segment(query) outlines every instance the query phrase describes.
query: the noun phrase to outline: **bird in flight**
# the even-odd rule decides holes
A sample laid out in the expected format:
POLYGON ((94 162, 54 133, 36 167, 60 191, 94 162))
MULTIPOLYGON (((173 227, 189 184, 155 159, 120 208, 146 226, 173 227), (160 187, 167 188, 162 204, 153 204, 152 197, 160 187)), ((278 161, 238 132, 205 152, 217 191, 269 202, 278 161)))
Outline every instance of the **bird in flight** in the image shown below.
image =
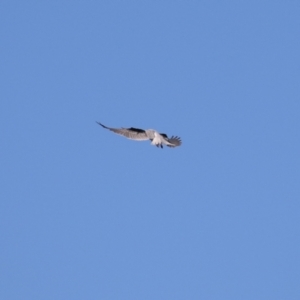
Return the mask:
POLYGON ((169 139, 166 134, 162 133, 158 133, 156 130, 150 129, 145 130, 131 127, 132 128, 111 128, 104 125, 99 122, 95 122, 104 128, 109 130, 115 133, 123 136, 129 139, 140 141, 150 140, 152 145, 163 148, 163 145, 165 145, 173 148, 181 145, 182 143, 180 137, 176 136, 171 136, 169 139))

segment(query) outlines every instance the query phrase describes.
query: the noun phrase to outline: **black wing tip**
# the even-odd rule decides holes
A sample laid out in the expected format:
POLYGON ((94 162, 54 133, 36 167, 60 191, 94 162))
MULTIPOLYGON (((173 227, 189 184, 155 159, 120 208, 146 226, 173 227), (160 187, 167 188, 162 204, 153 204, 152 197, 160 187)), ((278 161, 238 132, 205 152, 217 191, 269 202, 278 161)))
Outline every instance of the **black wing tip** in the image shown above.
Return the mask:
POLYGON ((96 123, 103 127, 104 128, 108 129, 107 128, 107 127, 99 122, 96 121, 96 123))

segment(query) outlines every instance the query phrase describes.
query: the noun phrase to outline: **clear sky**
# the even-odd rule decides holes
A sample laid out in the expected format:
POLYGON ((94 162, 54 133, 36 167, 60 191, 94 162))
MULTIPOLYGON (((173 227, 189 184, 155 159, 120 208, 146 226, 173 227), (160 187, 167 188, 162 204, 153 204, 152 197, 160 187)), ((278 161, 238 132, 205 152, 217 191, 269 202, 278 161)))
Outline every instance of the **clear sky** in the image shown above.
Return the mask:
POLYGON ((223 299, 296 299, 300 297, 300 1, 5 1, 0 3, 0 80, 0 138, 0 231, 0 299, 223 299), (181 136, 183 143, 181 147, 159 149, 146 142, 131 141, 103 129, 95 121, 114 127, 152 128, 167 134, 181 136))

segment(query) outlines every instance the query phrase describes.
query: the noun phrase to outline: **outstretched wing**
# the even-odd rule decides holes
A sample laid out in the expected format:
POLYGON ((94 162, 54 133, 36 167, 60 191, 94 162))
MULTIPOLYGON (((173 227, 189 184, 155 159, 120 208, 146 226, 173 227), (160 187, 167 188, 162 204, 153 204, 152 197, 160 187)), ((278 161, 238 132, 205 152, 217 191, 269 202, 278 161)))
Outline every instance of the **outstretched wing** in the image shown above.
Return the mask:
POLYGON ((168 143, 165 144, 169 147, 176 147, 181 145, 181 143, 182 145, 181 138, 177 136, 173 136, 170 138, 165 134, 164 133, 160 133, 160 135, 164 137, 164 138, 168 143))
POLYGON ((104 125, 99 122, 95 122, 104 128, 114 132, 115 133, 123 136, 129 139, 140 141, 149 140, 145 130, 134 128, 133 127, 129 128, 119 128, 121 129, 115 128, 111 128, 104 125))
POLYGON ((176 136, 172 136, 171 138, 168 138, 168 142, 172 145, 166 145, 169 147, 176 147, 181 145, 182 143, 180 137, 176 136))

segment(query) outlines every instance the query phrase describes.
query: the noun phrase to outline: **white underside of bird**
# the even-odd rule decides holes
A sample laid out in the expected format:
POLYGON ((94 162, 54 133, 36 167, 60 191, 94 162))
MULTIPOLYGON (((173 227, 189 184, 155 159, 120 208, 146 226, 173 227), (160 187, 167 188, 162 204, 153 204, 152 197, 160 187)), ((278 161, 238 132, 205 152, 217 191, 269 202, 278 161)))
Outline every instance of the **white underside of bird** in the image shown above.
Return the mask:
POLYGON ((104 128, 109 130, 115 133, 123 136, 129 139, 137 141, 141 141, 150 140, 152 145, 163 148, 163 145, 165 145, 173 148, 181 145, 182 144, 181 139, 177 136, 173 136, 170 138, 165 134, 152 129, 148 129, 146 130, 130 127, 132 128, 111 128, 104 125, 98 122, 97 123, 104 128))

